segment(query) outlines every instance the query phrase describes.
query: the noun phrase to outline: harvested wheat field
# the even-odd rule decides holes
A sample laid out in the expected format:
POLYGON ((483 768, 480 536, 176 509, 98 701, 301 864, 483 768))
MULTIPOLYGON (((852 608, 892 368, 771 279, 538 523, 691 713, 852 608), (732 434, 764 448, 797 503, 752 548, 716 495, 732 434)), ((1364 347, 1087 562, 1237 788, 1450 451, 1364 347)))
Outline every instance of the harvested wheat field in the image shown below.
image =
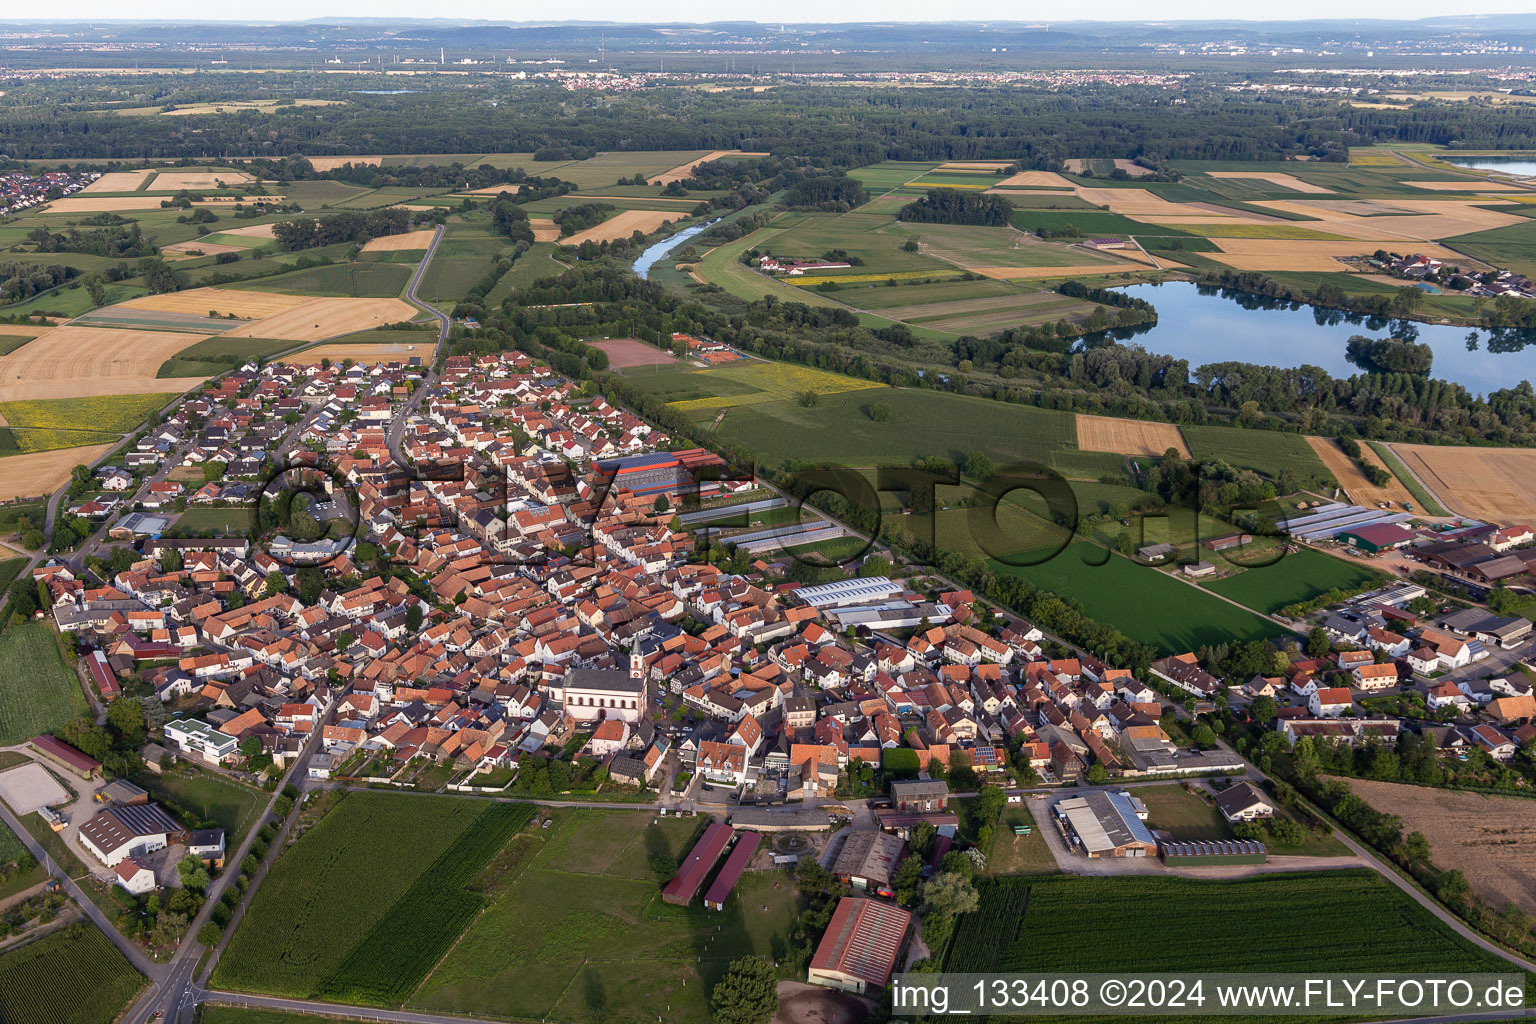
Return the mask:
POLYGON ((246 247, 217 243, 201 242, 197 240, 192 240, 163 246, 160 250, 162 254, 167 254, 177 256, 187 256, 191 254, 210 255, 216 255, 228 252, 246 252, 246 247))
MULTIPOLYGON (((163 363, 182 350, 206 339, 207 335, 169 332, 65 326, 51 330, 45 335, 0 358, 0 388, 25 388, 39 384, 70 384, 99 379, 122 380, 155 376, 163 363)), ((125 388, 115 393, 129 393, 125 388)))
POLYGON ((1405 180, 1401 184, 1423 190, 1467 192, 1522 190, 1526 187, 1514 182, 1498 180, 1468 180, 1458 181, 1439 181, 1405 180))
POLYGON ((297 305, 280 311, 226 333, 222 337, 248 337, 300 341, 320 341, 411 319, 419 312, 417 308, 399 299, 387 298, 300 298, 297 305))
POLYGON ((160 378, 156 377, 106 377, 6 383, 0 379, 0 403, 18 401, 60 399, 157 393, 170 395, 179 394, 199 386, 205 378, 197 377, 160 378))
POLYGON ((1403 833, 1421 832, 1429 842, 1432 864, 1441 869, 1460 869, 1477 893, 1497 908, 1512 900, 1528 912, 1536 911, 1536 801, 1518 796, 1493 796, 1470 792, 1349 778, 1345 780, 1352 791, 1380 812, 1401 816, 1403 833))
POLYGON ((621 369, 639 366, 650 366, 674 363, 678 361, 669 353, 651 344, 635 338, 619 338, 588 343, 608 355, 610 368, 621 369))
POLYGON ((160 171, 150 185, 153 191, 158 192, 189 190, 214 189, 220 187, 221 182, 226 186, 231 186, 247 184, 255 180, 252 176, 244 172, 236 171, 210 172, 206 171, 160 171))
POLYGON ((1415 241, 1453 237, 1528 222, 1518 215, 1486 208, 1488 200, 1430 199, 1391 199, 1392 207, 1405 211, 1404 215, 1360 217, 1330 209, 1328 203, 1302 200, 1256 200, 1255 205, 1318 218, 1305 223, 1307 227, 1357 239, 1391 239, 1415 241))
MULTIPOLYGON (((1240 270, 1307 271, 1341 271, 1349 269, 1338 261, 1344 258, 1368 255, 1378 248, 1400 246, 1401 240, 1379 238, 1371 240, 1280 239, 1245 238, 1214 238, 1221 251, 1201 254, 1206 257, 1240 270)), ((1412 251, 1464 265, 1470 262, 1468 258, 1436 244, 1417 244, 1412 251)))
POLYGON ((1113 162, 1115 169, 1123 171, 1131 177, 1139 177, 1150 176, 1156 172, 1151 169, 1143 166, 1128 158, 1115 158, 1113 162))
POLYGON ((325 172, 335 170, 350 163, 356 166, 368 165, 373 166, 380 165, 383 157, 379 156, 312 156, 307 158, 314 170, 318 172, 325 172))
POLYGON ((744 154, 739 148, 730 150, 716 150, 673 168, 651 179, 648 184, 655 185, 666 185, 676 181, 686 180, 690 177, 694 168, 703 163, 723 158, 727 156, 748 155, 767 155, 765 154, 744 154))
POLYGON ((241 227, 224 229, 218 232, 219 234, 266 239, 273 239, 275 236, 274 232, 275 224, 268 223, 241 227))
POLYGON ((412 357, 418 357, 424 365, 431 362, 436 346, 436 342, 371 344, 347 343, 321 345, 283 358, 281 362, 298 365, 315 365, 326 359, 338 364, 347 358, 358 364, 370 365, 378 363, 397 362, 404 364, 412 357))
POLYGON ((1446 507, 1460 514, 1500 524, 1536 524, 1536 449, 1509 449, 1392 444, 1392 448, 1410 469, 1446 507))
POLYGON ((946 162, 939 165, 939 170, 982 171, 1002 172, 1013 166, 1015 162, 1003 160, 991 161, 983 160, 981 161, 956 161, 946 162))
POLYGON ((1105 261, 1104 263, 1060 266, 1010 267, 965 266, 965 270, 998 280, 1020 280, 1073 277, 1083 275, 1100 275, 1122 271, 1133 271, 1137 268, 1105 261))
POLYGON ((121 192, 134 192, 142 187, 149 176, 155 173, 152 168, 134 171, 108 172, 80 191, 80 195, 121 192))
POLYGON ((651 233, 668 221, 680 219, 685 215, 679 212, 640 210, 629 210, 620 212, 602 223, 564 239, 562 245, 579 245, 587 241, 599 242, 627 238, 636 231, 651 233))
POLYGON ((1220 179, 1261 180, 1277 186, 1297 192, 1313 194, 1328 194, 1331 190, 1310 183, 1286 173, 1229 171, 1211 171, 1210 177, 1220 179))
POLYGON ((429 247, 436 232, 435 229, 423 229, 370 239, 363 247, 362 252, 393 252, 413 250, 424 250, 429 247))
POLYGON ((1070 189, 1074 187, 1073 183, 1055 172, 1037 171, 1024 171, 1012 175, 997 183, 995 187, 1030 187, 1070 189))
POLYGON ((222 316, 231 314, 242 319, 253 320, 274 315, 315 300, 309 297, 212 287, 201 287, 131 299, 119 305, 127 308, 204 315, 214 312, 222 316))
POLYGON ((535 242, 550 242, 560 240, 560 227, 552 219, 544 218, 530 218, 529 224, 532 231, 535 242))
MULTIPOLYGON (((1078 187, 1076 193, 1079 197, 1097 206, 1107 206, 1110 211, 1135 219, 1156 223, 1161 220, 1182 221, 1186 222, 1207 217, 1242 220, 1247 218, 1235 211, 1223 213, 1220 207, 1208 208, 1200 207, 1195 204, 1172 202, 1144 188, 1100 188, 1078 187)), ((1263 218, 1251 218, 1256 222, 1267 221, 1263 218)))
POLYGON ((1185 459, 1191 456, 1179 427, 1172 424, 1081 414, 1076 414, 1077 446, 1080 450, 1140 456, 1161 456, 1170 448, 1175 448, 1185 459))
POLYGON ((69 481, 74 465, 89 465, 112 448, 111 444, 98 445, 11 456, 0 459, 0 501, 9 501, 19 498, 49 495, 69 481))
MULTIPOLYGON (((1354 460, 1346 455, 1331 438, 1308 436, 1306 440, 1354 503, 1366 506, 1373 506, 1381 502, 1389 502, 1399 506, 1414 501, 1410 492, 1393 476, 1387 485, 1379 487, 1369 481, 1354 460)), ((1385 466, 1370 446, 1361 444, 1362 461, 1386 470, 1385 466)))
POLYGON ((130 196, 69 197, 52 201, 47 207, 50 212, 64 214, 84 214, 106 212, 117 212, 161 209, 161 204, 165 196, 139 194, 130 196))

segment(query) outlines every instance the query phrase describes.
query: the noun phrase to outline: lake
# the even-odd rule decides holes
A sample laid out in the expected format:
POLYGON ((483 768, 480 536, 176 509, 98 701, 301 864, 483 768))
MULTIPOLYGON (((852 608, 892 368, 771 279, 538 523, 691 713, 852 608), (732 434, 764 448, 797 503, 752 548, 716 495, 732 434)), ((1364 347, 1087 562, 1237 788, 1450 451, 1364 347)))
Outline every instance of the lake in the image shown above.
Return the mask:
POLYGON ((1519 176, 1536 177, 1536 160, 1529 157, 1462 157, 1458 158, 1440 157, 1443 162, 1471 169, 1502 172, 1519 176))
POLYGON ((642 252, 632 265, 634 272, 643 279, 648 279, 649 270, 668 253, 716 223, 719 218, 713 220, 696 224, 671 235, 653 244, 642 252))
POLYGON ((1115 332, 1119 338, 1149 351, 1188 360, 1191 369, 1207 363, 1234 361, 1284 367, 1315 365, 1342 378, 1363 372, 1345 357, 1346 341, 1353 335, 1408 338, 1431 345, 1435 353, 1431 376, 1460 383, 1472 392, 1482 394, 1513 386, 1521 380, 1536 380, 1536 335, 1399 321, 1276 302, 1258 297, 1203 288, 1189 281, 1129 286, 1123 291, 1152 303, 1159 313, 1156 325, 1133 332, 1115 332), (1469 349, 1468 334, 1476 335, 1475 348, 1469 349))

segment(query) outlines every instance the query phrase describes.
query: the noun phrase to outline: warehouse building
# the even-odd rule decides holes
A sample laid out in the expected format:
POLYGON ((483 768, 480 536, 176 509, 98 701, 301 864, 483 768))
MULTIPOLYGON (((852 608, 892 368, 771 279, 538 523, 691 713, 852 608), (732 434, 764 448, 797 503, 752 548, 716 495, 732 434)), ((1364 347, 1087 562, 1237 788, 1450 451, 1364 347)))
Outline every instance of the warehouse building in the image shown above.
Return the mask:
POLYGON ((882 990, 889 981, 910 927, 912 914, 893 904, 863 897, 844 897, 840 901, 812 959, 808 972, 809 983, 862 995, 882 990))
POLYGON ((1144 820, 1145 808, 1127 792, 1095 792, 1061 800, 1054 807, 1055 815, 1067 838, 1089 858, 1154 856, 1157 852, 1157 842, 1144 820))
POLYGON ((1171 867, 1204 867, 1263 864, 1267 861, 1267 851, 1263 843, 1257 840, 1167 840, 1162 845, 1160 851, 1164 863, 1171 867))

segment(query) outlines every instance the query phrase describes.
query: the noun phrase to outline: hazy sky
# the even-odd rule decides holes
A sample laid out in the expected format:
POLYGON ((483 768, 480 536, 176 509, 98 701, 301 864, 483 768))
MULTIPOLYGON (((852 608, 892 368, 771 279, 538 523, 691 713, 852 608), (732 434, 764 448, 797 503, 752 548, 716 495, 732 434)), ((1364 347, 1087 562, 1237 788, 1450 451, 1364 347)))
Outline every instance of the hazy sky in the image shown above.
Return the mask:
POLYGON ((441 0, 425 6, 417 0, 269 0, 257 6, 214 7, 203 0, 149 0, 125 7, 119 0, 78 0, 53 12, 31 7, 27 16, 116 19, 255 20, 302 20, 320 17, 430 17, 523 20, 552 15, 573 20, 644 21, 704 21, 731 18, 809 22, 886 21, 936 21, 947 16, 963 20, 1042 21, 1091 18, 1101 20, 1272 18, 1365 18, 1408 19, 1451 14, 1532 12, 1532 0, 1477 0, 1465 7, 1448 6, 1439 0, 1295 0, 1282 6, 1232 3, 1228 0, 1172 0, 1150 5, 1140 0, 1099 0, 1095 4, 1020 3, 1015 0, 973 0, 960 4, 935 4, 928 0, 845 0, 834 5, 817 0, 782 0, 767 17, 764 10, 722 6, 714 0, 671 0, 662 6, 625 0, 587 0, 557 5, 493 4, 468 0, 441 0))

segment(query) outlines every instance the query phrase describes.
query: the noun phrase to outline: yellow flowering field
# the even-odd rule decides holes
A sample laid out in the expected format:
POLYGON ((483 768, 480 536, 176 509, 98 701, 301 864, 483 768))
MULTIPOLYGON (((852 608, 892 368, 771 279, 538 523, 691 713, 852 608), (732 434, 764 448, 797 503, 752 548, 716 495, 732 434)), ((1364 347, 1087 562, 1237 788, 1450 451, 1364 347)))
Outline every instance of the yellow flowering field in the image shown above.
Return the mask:
POLYGON ((24 454, 76 447, 91 446, 116 442, 120 435, 111 433, 84 430, 35 428, 10 428, 18 452, 24 454))
POLYGON ((706 384, 710 376, 726 378, 755 389, 752 393, 720 396, 672 402, 668 406, 683 411, 725 408, 761 404, 769 402, 794 399, 808 391, 823 395, 886 387, 881 383, 852 378, 805 366, 775 362, 754 361, 745 365, 721 367, 696 372, 704 376, 706 384))
MULTIPOLYGON (((104 432, 122 434, 133 430, 174 397, 166 394, 153 393, 132 395, 112 395, 57 399, 16 401, 0 403, 0 414, 12 428, 30 428, 35 430, 104 432)), ((79 443, 101 443, 94 440, 79 443)))

